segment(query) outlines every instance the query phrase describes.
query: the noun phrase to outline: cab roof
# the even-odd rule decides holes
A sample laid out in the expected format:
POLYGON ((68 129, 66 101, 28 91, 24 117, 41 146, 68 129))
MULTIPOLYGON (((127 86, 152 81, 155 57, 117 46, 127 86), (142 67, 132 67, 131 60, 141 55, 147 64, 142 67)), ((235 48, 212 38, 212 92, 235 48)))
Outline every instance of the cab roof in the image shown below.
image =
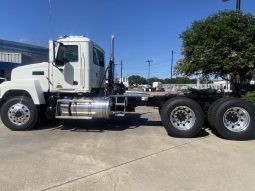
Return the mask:
POLYGON ((104 51, 99 45, 90 39, 84 36, 68 36, 67 35, 59 37, 58 42, 90 42, 94 44, 95 46, 103 51, 104 51))
POLYGON ((65 36, 67 35, 59 37, 59 40, 57 41, 62 42, 76 41, 78 42, 93 42, 92 40, 84 36, 65 36))

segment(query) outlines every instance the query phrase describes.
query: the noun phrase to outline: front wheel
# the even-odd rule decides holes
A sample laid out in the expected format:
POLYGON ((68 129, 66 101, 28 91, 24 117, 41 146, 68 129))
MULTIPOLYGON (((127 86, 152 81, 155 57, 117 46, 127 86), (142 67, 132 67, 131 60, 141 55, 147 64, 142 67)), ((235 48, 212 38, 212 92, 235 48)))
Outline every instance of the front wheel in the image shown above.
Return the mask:
POLYGON ((169 100, 165 103, 161 111, 161 114, 162 122, 169 135, 176 137, 182 137, 184 138, 193 137, 199 133, 204 123, 204 114, 199 104, 194 101, 194 100, 184 97, 177 97, 169 100))
POLYGON ((34 127, 36 124, 38 120, 38 111, 36 107, 31 99, 26 97, 13 97, 8 100, 2 105, 1 112, 1 119, 5 126, 10 129, 15 131, 22 130, 28 130, 34 127))

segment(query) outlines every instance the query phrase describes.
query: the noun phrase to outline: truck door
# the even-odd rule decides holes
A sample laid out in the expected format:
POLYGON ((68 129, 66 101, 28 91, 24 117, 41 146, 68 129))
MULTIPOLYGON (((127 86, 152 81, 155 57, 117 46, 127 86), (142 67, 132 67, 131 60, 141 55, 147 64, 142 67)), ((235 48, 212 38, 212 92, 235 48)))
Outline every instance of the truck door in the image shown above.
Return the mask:
POLYGON ((51 84, 52 90, 57 90, 74 91, 82 86, 81 85, 81 59, 80 54, 81 48, 80 44, 74 43, 76 44, 72 44, 68 43, 69 44, 60 44, 58 50, 57 57, 56 55, 55 65, 51 65, 51 84))

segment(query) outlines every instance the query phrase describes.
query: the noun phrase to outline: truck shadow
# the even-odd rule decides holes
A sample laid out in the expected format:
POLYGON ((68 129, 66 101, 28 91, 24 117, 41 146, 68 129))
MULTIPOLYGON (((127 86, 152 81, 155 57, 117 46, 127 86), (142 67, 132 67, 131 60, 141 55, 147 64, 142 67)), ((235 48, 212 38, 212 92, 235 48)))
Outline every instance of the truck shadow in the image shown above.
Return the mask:
POLYGON ((146 118, 143 118, 140 116, 144 114, 131 113, 133 114, 126 114, 125 117, 112 117, 109 119, 100 119, 84 120, 80 119, 74 120, 69 119, 61 120, 47 121, 43 121, 39 124, 35 130, 49 129, 54 130, 58 129, 62 130, 66 130, 82 132, 82 131, 87 132, 94 132, 115 131, 122 131, 128 129, 135 129, 142 126, 147 126, 162 127, 162 122, 160 121, 150 121, 146 118))
MULTIPOLYGON (((40 122, 37 127, 33 130, 38 130, 49 129, 50 131, 59 130, 68 130, 74 132, 97 132, 101 133, 107 131, 121 131, 139 128, 153 127, 156 128, 164 128, 161 121, 160 120, 154 121, 152 121, 142 117, 145 113, 140 114, 138 113, 129 113, 122 117, 112 117, 109 119, 103 119, 81 120, 74 120, 68 119, 64 120, 44 121, 40 122)), ((203 129, 202 130, 196 137, 204 137, 209 135, 210 134, 203 129)))

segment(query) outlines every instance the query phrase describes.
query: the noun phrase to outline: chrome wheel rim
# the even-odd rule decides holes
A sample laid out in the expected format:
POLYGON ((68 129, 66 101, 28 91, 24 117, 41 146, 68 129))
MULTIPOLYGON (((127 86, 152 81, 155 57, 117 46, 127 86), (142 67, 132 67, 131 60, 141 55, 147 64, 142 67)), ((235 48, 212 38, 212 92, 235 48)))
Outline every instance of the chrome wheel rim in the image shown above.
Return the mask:
POLYGON ((29 108, 27 106, 20 103, 18 103, 14 105, 9 108, 8 113, 8 117, 10 121, 11 122, 16 125, 19 126, 26 124, 29 120, 31 115, 30 112, 29 108))
POLYGON ((170 115, 170 119, 171 123, 176 129, 181 130, 187 130, 191 129, 194 125, 196 120, 196 117, 194 111, 190 108, 186 106, 176 106, 172 111, 170 115))
POLYGON ((225 127, 229 130, 233 132, 240 132, 244 131, 249 127, 250 123, 250 116, 248 112, 243 108, 239 107, 234 107, 230 108, 224 113, 223 118, 223 122, 225 127))

